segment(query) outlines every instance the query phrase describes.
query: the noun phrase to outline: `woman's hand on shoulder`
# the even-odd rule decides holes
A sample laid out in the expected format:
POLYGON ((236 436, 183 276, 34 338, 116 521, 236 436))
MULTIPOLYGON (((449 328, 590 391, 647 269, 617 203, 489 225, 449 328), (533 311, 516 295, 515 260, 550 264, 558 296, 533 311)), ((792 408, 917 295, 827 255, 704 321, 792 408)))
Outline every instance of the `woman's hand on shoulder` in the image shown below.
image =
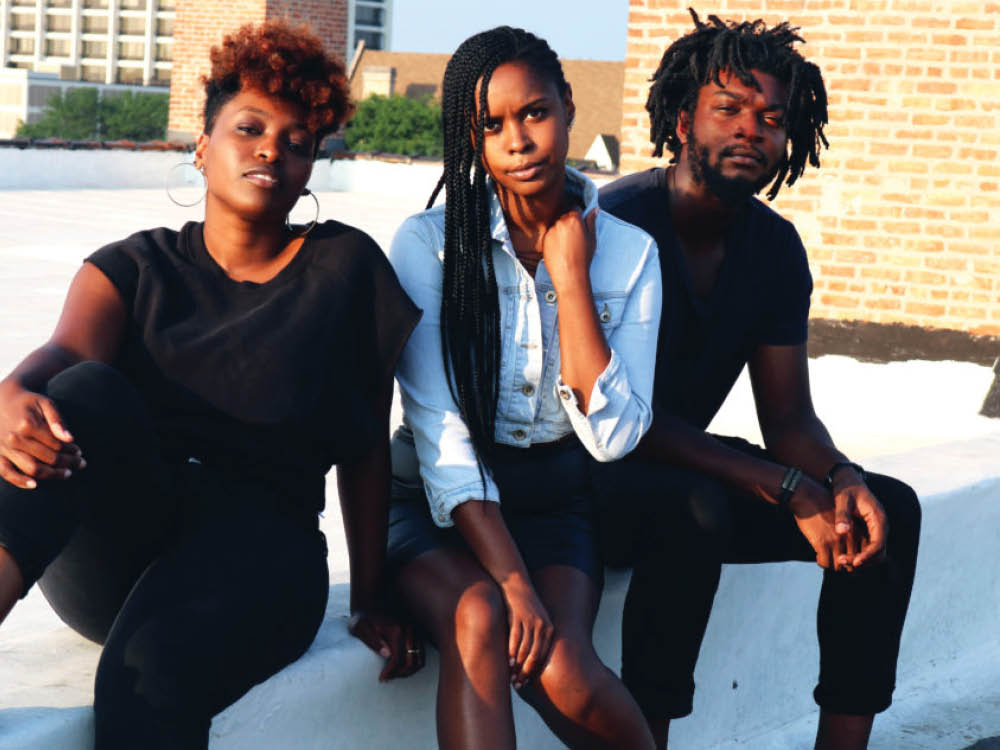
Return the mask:
POLYGON ((406 677, 416 672, 424 666, 425 657, 424 646, 413 625, 407 622, 401 622, 393 617, 379 613, 364 611, 353 611, 349 619, 348 626, 349 632, 387 661, 379 676, 379 681, 383 682, 400 677, 406 677))
POLYGON ((511 669, 511 681, 516 689, 520 689, 531 679, 541 673, 548 659, 554 639, 554 627, 547 611, 530 582, 518 576, 513 576, 499 585, 507 607, 509 626, 509 661, 511 669))
POLYGON ((57 479, 68 479, 73 472, 84 468, 86 463, 53 402, 45 396, 23 388, 15 380, 8 380, 0 384, 0 477, 12 484, 23 489, 35 489, 38 480, 57 479))
POLYGON ((541 249, 547 270, 557 290, 567 284, 580 283, 589 283, 589 268, 596 249, 596 232, 595 225, 598 209, 595 208, 584 218, 579 210, 574 209, 563 214, 546 231, 541 240, 541 249))

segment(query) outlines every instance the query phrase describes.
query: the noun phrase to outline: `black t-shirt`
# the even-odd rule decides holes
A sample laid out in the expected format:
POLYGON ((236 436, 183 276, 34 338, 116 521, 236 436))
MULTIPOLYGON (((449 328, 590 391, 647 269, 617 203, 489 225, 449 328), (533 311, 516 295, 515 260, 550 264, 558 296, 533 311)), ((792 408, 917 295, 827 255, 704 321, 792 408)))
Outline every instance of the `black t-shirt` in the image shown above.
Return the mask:
POLYGON ((273 484, 289 492, 297 502, 317 510, 323 506, 323 477, 333 464, 362 454, 380 434, 374 404, 421 312, 402 289, 383 252, 369 236, 356 229, 332 220, 315 227, 291 262, 267 283, 237 282, 227 276, 205 249, 202 223, 189 222, 179 231, 161 228, 141 232, 102 248, 86 259, 106 275, 121 294, 130 315, 117 364, 148 402, 168 462, 181 462, 191 459, 273 484))
POLYGON ((672 227, 667 202, 666 169, 657 168, 618 179, 600 190, 600 206, 614 215, 647 231, 658 243, 663 282, 663 305, 659 335, 654 397, 659 406, 704 430, 724 401, 748 359, 761 345, 796 345, 805 343, 812 281, 804 248, 792 224, 755 198, 749 199, 727 235, 724 257, 714 289, 706 299, 698 296, 672 227))

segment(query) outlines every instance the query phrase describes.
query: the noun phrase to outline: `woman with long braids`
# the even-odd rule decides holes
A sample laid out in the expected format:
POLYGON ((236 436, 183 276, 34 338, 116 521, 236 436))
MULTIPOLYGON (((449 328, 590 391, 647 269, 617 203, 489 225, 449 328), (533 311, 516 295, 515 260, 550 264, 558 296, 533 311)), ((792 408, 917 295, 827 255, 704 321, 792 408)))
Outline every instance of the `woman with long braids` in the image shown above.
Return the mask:
POLYGON ((288 213, 305 191, 319 142, 345 120, 351 109, 343 66, 305 29, 272 22, 242 28, 213 49, 205 88, 204 127, 193 157, 206 182, 205 221, 141 232, 102 248, 88 258, 74 278, 55 334, 0 383, 0 620, 37 579, 56 612, 79 633, 104 645, 97 671, 94 706, 97 750, 207 749, 212 716, 305 652, 323 619, 328 592, 326 546, 316 518, 324 503, 324 475, 335 462, 351 562, 351 631, 389 659, 382 678, 405 675, 420 666, 410 631, 381 613, 380 583, 384 561, 389 487, 389 413, 395 362, 420 313, 405 295, 383 253, 367 235, 335 220, 298 228, 287 224, 288 213))
POLYGON ((394 490, 390 512, 389 555, 404 602, 441 651, 437 717, 439 742, 443 748, 510 748, 515 744, 509 683, 537 710, 569 747, 652 747, 642 715, 615 675, 598 660, 590 639, 603 579, 590 508, 589 461, 618 459, 634 447, 650 423, 650 399, 660 304, 660 282, 655 242, 634 227, 597 212, 594 184, 565 165, 574 104, 557 57, 544 41, 523 30, 501 27, 468 38, 450 59, 443 81, 444 174, 425 212, 410 218, 397 233, 389 256, 404 287, 425 314, 400 357, 397 375, 403 399, 404 425, 393 440, 394 490), (441 187, 446 189, 446 205, 430 209, 441 187))

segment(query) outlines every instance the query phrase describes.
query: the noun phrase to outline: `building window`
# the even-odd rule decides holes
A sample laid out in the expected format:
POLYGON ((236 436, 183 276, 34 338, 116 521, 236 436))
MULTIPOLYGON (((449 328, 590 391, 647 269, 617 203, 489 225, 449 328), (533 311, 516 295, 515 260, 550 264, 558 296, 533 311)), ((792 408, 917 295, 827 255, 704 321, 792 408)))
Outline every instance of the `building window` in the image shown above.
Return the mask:
POLYGON ((118 58, 122 60, 140 60, 144 59, 145 47, 142 42, 119 42, 118 47, 118 58))
POLYGON ((70 15, 62 14, 48 14, 46 26, 48 31, 53 32, 70 32, 72 29, 72 19, 70 15))
POLYGON ((61 39, 47 39, 45 43, 45 53, 47 57, 68 57, 70 53, 70 45, 69 40, 61 39))
POLYGON ((107 53, 107 46, 106 42, 100 41, 84 41, 82 45, 82 55, 84 58, 99 59, 105 58, 107 53))
POLYGON ((171 70, 169 69, 158 68, 154 70, 154 77, 151 83, 157 85, 170 86, 171 70))
POLYGON ((103 66, 85 65, 81 67, 81 79, 85 81, 104 83, 106 76, 105 69, 103 66))
POLYGON ((366 48, 374 50, 381 50, 383 47, 383 34, 379 32, 357 30, 355 34, 356 41, 364 40, 366 48))
POLYGON ((11 30, 23 31, 34 30, 35 24, 34 14, 28 13, 15 13, 11 15, 10 24, 11 30))
POLYGON ((143 36, 145 33, 145 18, 141 17, 121 17, 119 24, 119 34, 124 35, 130 35, 143 36))
POLYGON ((141 85, 143 82, 143 72, 141 68, 122 67, 117 70, 117 82, 123 84, 137 84, 141 85))
POLYGON ((34 54, 34 39, 30 37, 12 37, 9 41, 8 50, 10 54, 34 54))
POLYGON ((173 18, 158 18, 156 24, 156 34, 159 36, 173 36, 175 21, 173 18))
POLYGON ((108 5, 108 0, 84 0, 84 8, 89 9, 107 9, 108 5))
POLYGON ((360 25, 375 26, 381 27, 383 24, 384 9, 380 7, 357 4, 355 8, 355 23, 360 25))
POLYGON ((145 10, 147 6, 147 0, 120 0, 120 10, 145 10))
POLYGON ((108 20, 106 15, 99 15, 95 16, 87 15, 82 17, 82 32, 88 34, 107 34, 107 27, 108 20))
POLYGON ((160 0, 157 4, 158 10, 163 11, 174 11, 176 8, 176 0, 160 0))
POLYGON ((156 61, 172 61, 173 44, 168 44, 158 43, 156 46, 156 61))

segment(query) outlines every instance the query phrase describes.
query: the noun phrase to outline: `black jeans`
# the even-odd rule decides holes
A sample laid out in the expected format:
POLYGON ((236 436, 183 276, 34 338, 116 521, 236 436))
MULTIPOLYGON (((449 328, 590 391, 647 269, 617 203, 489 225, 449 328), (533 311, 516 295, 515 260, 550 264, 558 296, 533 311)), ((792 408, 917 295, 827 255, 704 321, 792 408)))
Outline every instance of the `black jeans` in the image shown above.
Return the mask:
POLYGON ((29 492, 0 481, 0 542, 19 564, 28 588, 40 577, 40 588, 61 618, 84 636, 104 645, 97 671, 94 702, 97 750, 207 748, 211 717, 306 651, 323 619, 328 590, 325 542, 314 516, 287 509, 280 495, 255 483, 193 463, 170 466, 161 459, 151 421, 137 393, 123 376, 109 366, 87 361, 52 378, 47 389, 89 464, 69 480, 47 480, 29 492))
MULTIPOLYGON (((602 508, 601 519, 602 547, 608 564, 634 567, 623 616, 622 677, 646 715, 677 719, 690 713, 695 686, 693 674, 719 580, 722 564, 797 560, 815 563, 815 553, 788 512, 709 476, 674 466, 630 458, 616 463, 596 465, 592 470, 602 508)), ((869 473, 867 483, 888 514, 887 562, 853 573, 824 572, 817 616, 821 672, 814 696, 820 707, 834 713, 865 715, 885 710, 891 703, 901 633, 909 601, 915 569, 921 513, 916 495, 907 485, 888 477, 869 473), (857 638, 861 626, 866 637, 857 638)), ((738 438, 719 438, 732 447, 771 461, 767 452, 738 438)))

